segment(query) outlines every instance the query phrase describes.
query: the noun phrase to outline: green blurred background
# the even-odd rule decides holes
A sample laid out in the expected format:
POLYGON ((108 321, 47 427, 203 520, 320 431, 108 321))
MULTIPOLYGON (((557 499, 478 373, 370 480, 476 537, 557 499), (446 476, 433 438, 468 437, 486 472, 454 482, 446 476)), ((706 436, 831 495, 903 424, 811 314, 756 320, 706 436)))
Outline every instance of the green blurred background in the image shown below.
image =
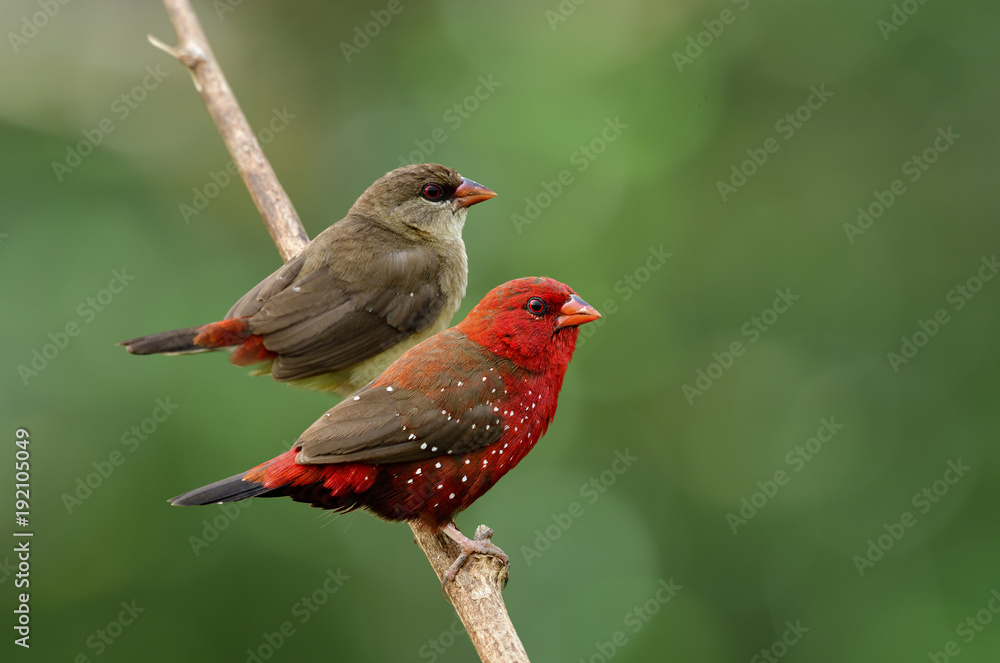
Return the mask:
MULTIPOLYGON (((465 231, 471 269, 462 315, 492 286, 520 275, 548 275, 567 282, 607 315, 586 336, 567 375, 558 416, 543 444, 457 522, 467 533, 485 521, 513 560, 506 601, 529 654, 537 661, 947 661, 996 661, 1000 655, 998 531, 997 373, 1000 284, 989 265, 998 247, 997 6, 984 3, 826 1, 805 3, 616 1, 376 2, 198 2, 195 6, 250 123, 273 129, 264 147, 312 237, 341 216, 367 184, 404 161, 440 161, 498 191, 500 197, 472 210, 465 231), (861 205, 874 217, 855 232, 861 205)), ((15 2, 1 5, 0 94, 0 274, 3 284, 5 510, 13 526, 14 430, 29 429, 32 463, 31 651, 13 646, 13 551, 0 551, 7 660, 72 661, 469 661, 475 656, 408 528, 362 514, 332 517, 287 500, 254 500, 246 510, 169 508, 166 498, 255 465, 287 447, 334 399, 245 375, 222 356, 136 358, 112 344, 133 336, 214 320, 280 261, 241 181, 226 182, 227 154, 183 67, 146 43, 146 33, 174 42, 163 8, 155 2, 15 2), (33 360, 70 322, 80 331, 44 364, 33 360), (105 292, 117 269, 128 285, 105 292), (143 609, 133 620, 121 602, 143 609)))

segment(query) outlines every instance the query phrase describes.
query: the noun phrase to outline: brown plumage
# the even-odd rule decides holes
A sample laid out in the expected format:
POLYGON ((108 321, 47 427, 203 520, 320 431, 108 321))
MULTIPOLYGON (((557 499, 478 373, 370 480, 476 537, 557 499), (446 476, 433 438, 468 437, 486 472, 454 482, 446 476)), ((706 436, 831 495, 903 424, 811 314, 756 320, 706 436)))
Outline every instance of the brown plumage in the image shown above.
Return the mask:
POLYGON ((256 374, 270 374, 277 380, 347 395, 368 383, 410 347, 448 326, 464 295, 467 282, 467 259, 461 234, 468 206, 495 196, 492 191, 439 164, 419 164, 394 170, 373 183, 352 206, 346 217, 323 231, 300 253, 237 301, 222 321, 133 339, 122 343, 133 354, 185 354, 231 347, 231 361, 238 365, 258 365, 256 374))

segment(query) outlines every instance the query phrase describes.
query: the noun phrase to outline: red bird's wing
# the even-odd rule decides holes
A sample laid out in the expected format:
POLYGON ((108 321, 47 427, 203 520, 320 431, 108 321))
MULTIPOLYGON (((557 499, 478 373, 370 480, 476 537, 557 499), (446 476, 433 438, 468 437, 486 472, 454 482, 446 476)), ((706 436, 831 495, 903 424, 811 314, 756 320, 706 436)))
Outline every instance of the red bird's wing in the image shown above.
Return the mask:
POLYGON ((449 330, 415 347, 374 382, 329 411, 302 434, 296 444, 301 450, 295 460, 301 464, 364 462, 378 464, 413 461, 447 455, 459 455, 487 446, 500 439, 502 433, 501 412, 505 386, 495 364, 497 359, 466 339, 460 332, 449 330), (469 346, 475 346, 471 353, 482 355, 482 360, 469 356, 469 346), (419 383, 419 388, 408 388, 408 382, 419 383))
POLYGON ((226 317, 245 317, 253 333, 263 338, 264 347, 278 355, 271 372, 278 380, 296 380, 342 369, 374 356, 431 325, 441 314, 448 300, 439 283, 440 260, 433 251, 425 247, 401 244, 399 239, 380 238, 379 245, 386 250, 376 256, 362 250, 360 256, 353 254, 350 237, 337 240, 338 251, 345 255, 344 260, 319 265, 310 270, 308 251, 303 252, 259 284, 236 303, 226 317))

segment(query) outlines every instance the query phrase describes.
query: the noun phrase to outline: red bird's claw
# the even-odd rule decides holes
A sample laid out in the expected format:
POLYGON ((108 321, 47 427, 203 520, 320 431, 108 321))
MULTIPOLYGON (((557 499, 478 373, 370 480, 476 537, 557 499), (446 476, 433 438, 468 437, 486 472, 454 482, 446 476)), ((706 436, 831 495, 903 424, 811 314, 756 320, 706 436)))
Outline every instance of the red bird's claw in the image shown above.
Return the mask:
POLYGON ((509 569, 510 565, 509 558, 504 551, 490 541, 493 534, 493 530, 483 525, 478 527, 474 539, 468 539, 451 523, 443 531, 459 545, 462 551, 445 573, 442 580, 442 591, 444 592, 448 583, 454 581, 458 573, 468 561, 471 554, 479 554, 491 556, 500 560, 503 564, 501 581, 502 587, 506 587, 509 576, 509 569))

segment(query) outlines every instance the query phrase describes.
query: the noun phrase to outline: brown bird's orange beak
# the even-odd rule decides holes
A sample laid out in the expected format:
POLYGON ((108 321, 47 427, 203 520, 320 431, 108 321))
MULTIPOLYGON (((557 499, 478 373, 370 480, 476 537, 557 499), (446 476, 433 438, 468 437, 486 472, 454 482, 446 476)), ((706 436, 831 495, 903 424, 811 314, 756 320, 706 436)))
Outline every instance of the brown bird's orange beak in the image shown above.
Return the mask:
POLYGON ((461 185, 455 190, 454 195, 457 207, 467 208, 477 203, 487 200, 496 196, 495 192, 474 181, 463 177, 461 185))
POLYGON ((570 326, 578 326, 601 318, 601 316, 597 311, 578 296, 574 294, 560 309, 560 314, 557 319, 557 327, 562 328, 570 326))

